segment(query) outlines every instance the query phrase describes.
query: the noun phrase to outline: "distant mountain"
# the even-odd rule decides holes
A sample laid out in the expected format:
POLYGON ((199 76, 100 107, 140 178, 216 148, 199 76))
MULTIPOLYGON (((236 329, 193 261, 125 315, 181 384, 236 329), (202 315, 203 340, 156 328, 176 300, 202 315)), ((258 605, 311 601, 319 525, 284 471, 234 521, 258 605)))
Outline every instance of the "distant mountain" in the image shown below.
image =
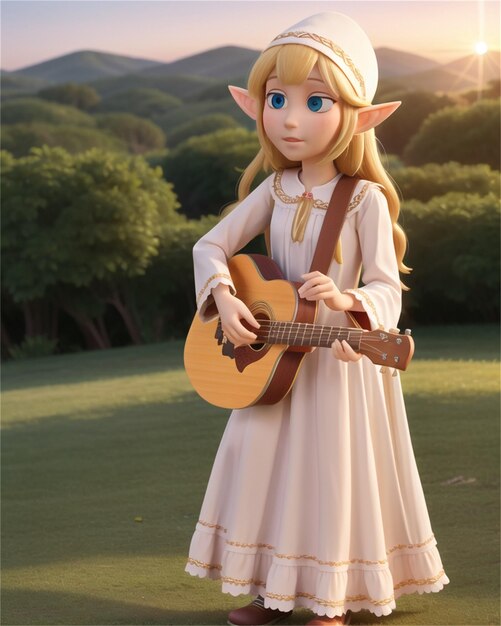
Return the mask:
POLYGON ((155 61, 105 53, 89 50, 83 50, 58 57, 38 64, 32 65, 10 73, 12 75, 27 77, 42 80, 49 84, 56 84, 68 82, 85 83, 100 78, 139 72, 163 64, 155 61))
POLYGON ((378 62, 379 75, 383 78, 390 78, 412 74, 440 67, 440 64, 437 62, 422 56, 385 47, 375 49, 378 62))
MULTIPOLYGON (((224 92, 224 83, 244 84, 253 63, 259 55, 259 51, 235 46, 227 46, 209 50, 168 63, 159 62, 87 50, 72 53, 15 71, 1 73, 2 99, 33 93, 46 86, 68 82, 86 83, 95 87, 102 97, 138 87, 147 87, 159 89, 180 98, 195 97, 200 93, 205 100, 213 93, 217 95, 224 92)), ((407 89, 420 89, 444 92, 455 92, 476 87, 479 56, 469 56, 447 64, 440 64, 423 56, 383 47, 376 49, 381 79, 407 89)), ((491 78, 499 78, 500 55, 499 51, 487 53, 483 58, 485 83, 491 78)))
POLYGON ((399 77, 397 82, 409 88, 420 89, 447 93, 458 92, 477 88, 479 83, 479 73, 482 63, 483 82, 485 87, 489 80, 500 80, 500 65, 501 53, 497 51, 491 51, 481 57, 477 55, 472 55, 427 71, 399 77))
POLYGON ((247 76, 253 64, 261 52, 256 50, 234 46, 227 46, 208 50, 202 53, 183 58, 176 61, 143 71, 143 74, 152 76, 193 75, 221 79, 225 79, 231 76, 247 76))

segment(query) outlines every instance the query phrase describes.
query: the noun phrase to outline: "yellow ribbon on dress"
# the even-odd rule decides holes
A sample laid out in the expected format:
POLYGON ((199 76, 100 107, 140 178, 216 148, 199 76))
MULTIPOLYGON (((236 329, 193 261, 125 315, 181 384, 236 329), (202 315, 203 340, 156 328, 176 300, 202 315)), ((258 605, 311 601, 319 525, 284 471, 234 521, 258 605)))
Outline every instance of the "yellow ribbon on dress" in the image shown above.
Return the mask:
MULTIPOLYGON (((299 242, 303 241, 305 230, 314 202, 313 194, 310 192, 304 192, 298 204, 294 218, 291 231, 291 237, 294 242, 299 242)), ((340 238, 339 237, 334 253, 334 258, 338 264, 342 264, 342 251, 340 238)))

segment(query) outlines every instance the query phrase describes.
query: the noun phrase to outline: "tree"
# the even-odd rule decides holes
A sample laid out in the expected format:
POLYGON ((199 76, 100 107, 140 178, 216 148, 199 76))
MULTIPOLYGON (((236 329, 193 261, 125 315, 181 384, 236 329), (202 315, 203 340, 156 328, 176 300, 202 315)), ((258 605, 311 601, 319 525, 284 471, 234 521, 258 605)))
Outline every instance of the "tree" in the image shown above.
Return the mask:
POLYGON ((500 169, 500 101, 494 99, 481 101, 469 107, 458 106, 448 107, 429 116, 425 121, 419 131, 410 142, 405 150, 404 157, 406 163, 413 165, 419 165, 427 163, 443 163, 449 161, 457 161, 464 164, 485 163, 496 169, 500 169))
POLYGON ((184 219, 176 212, 179 206, 170 184, 163 181, 161 168, 150 169, 142 157, 127 158, 95 148, 74 157, 63 149, 46 147, 33 148, 29 156, 16 160, 3 151, 1 185, 3 205, 2 254, 2 283, 15 301, 24 307, 26 335, 40 334, 39 312, 46 298, 55 306, 63 308, 75 320, 87 337, 89 346, 102 348, 110 346, 103 320, 104 304, 108 303, 116 308, 134 342, 141 342, 141 335, 137 322, 129 310, 122 288, 129 277, 141 275, 158 252, 172 225, 184 219))
POLYGON ((120 92, 104 98, 94 112, 126 112, 144 118, 153 118, 181 106, 182 102, 181 100, 158 89, 146 88, 136 88, 120 92))
POLYGON ((42 89, 38 92, 38 96, 42 99, 62 104, 69 105, 82 110, 88 110, 97 105, 101 99, 96 90, 89 85, 73 83, 64 83, 42 89))
POLYGON ((167 179, 172 182, 181 202, 183 213, 192 218, 210 214, 219 214, 223 206, 235 200, 237 182, 243 170, 259 151, 259 145, 256 133, 242 128, 220 130, 216 132, 198 137, 193 137, 181 144, 166 157, 164 170, 167 179))
POLYGON ((7 125, 2 128, 2 148, 19 158, 28 155, 32 147, 41 147, 45 145, 52 147, 60 147, 72 154, 79 153, 94 147, 105 150, 126 153, 129 149, 124 140, 109 132, 91 127, 66 124, 54 124, 35 122, 30 124, 24 123, 7 125))
POLYGON ((168 145, 173 148, 190 138, 194 136, 198 136, 211 133, 224 128, 236 128, 238 125, 234 118, 228 115, 217 113, 202 115, 191 121, 181 125, 175 130, 169 134, 168 141, 168 145))
POLYGON ((386 152, 402 155, 406 146, 410 140, 418 131, 425 119, 431 114, 452 104, 451 99, 446 96, 438 96, 434 93, 422 91, 398 91, 386 95, 386 101, 402 101, 401 106, 377 129, 376 133, 386 152))
POLYGON ((132 154, 141 154, 153 150, 162 149, 165 145, 165 134, 159 127, 150 121, 128 113, 96 114, 96 123, 99 128, 117 137, 123 144, 127 145, 128 151, 132 154))
POLYGON ((2 103, 1 108, 2 128, 6 125, 22 123, 31 124, 37 122, 52 124, 69 124, 77 126, 95 127, 95 122, 92 116, 71 106, 46 101, 40 98, 30 97, 24 97, 22 98, 15 98, 2 103))
POLYGON ((476 193, 482 196, 492 193, 496 193, 500 188, 500 173, 483 164, 465 166, 454 161, 442 164, 431 163, 420 167, 408 167, 392 170, 391 173, 404 200, 414 199, 426 202, 437 196, 442 196, 449 192, 476 193))

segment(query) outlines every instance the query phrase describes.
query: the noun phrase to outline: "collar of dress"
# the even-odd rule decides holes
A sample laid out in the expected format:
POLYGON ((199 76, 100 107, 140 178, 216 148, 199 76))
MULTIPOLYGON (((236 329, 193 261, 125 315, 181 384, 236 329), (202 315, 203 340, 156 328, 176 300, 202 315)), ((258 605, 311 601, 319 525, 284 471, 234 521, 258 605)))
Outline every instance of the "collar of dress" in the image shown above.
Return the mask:
MULTIPOLYGON (((289 168, 291 169, 279 170, 275 173, 273 184, 273 188, 276 195, 284 204, 298 204, 303 197, 304 187, 299 178, 299 174, 300 168, 289 168), (286 188, 292 193, 297 190, 298 193, 291 195, 284 190, 282 184, 285 179, 286 188)), ((315 196, 319 195, 330 199, 334 186, 342 175, 340 172, 330 181, 322 185, 313 187, 313 194, 314 200, 311 208, 318 208, 326 210, 328 207, 328 200, 324 201, 315 196)), ((366 182, 363 186, 359 193, 354 196, 348 208, 348 212, 352 210, 359 205, 369 188, 370 182, 366 182)))

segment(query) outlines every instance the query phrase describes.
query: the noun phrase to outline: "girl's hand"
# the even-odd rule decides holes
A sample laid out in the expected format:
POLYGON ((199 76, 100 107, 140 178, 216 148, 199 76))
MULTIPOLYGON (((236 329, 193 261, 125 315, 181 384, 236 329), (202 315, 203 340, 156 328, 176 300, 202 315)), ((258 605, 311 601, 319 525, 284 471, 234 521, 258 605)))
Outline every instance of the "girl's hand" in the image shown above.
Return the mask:
POLYGON ((251 332, 244 327, 240 321, 241 318, 245 319, 248 323, 257 328, 261 327, 244 302, 230 293, 226 285, 222 285, 227 289, 213 290, 213 294, 221 321, 221 326, 224 334, 232 344, 236 347, 253 343, 257 338, 256 334, 251 332))
POLYGON ((302 286, 297 290, 300 296, 309 300, 318 300, 322 299, 329 308, 335 311, 342 311, 346 310, 346 295, 341 293, 338 288, 330 277, 318 271, 303 274, 302 278, 306 279, 302 286))
POLYGON ((355 352, 347 342, 346 340, 343 340, 342 343, 337 338, 331 345, 333 356, 341 360, 346 362, 353 361, 357 361, 361 359, 363 355, 355 352))

